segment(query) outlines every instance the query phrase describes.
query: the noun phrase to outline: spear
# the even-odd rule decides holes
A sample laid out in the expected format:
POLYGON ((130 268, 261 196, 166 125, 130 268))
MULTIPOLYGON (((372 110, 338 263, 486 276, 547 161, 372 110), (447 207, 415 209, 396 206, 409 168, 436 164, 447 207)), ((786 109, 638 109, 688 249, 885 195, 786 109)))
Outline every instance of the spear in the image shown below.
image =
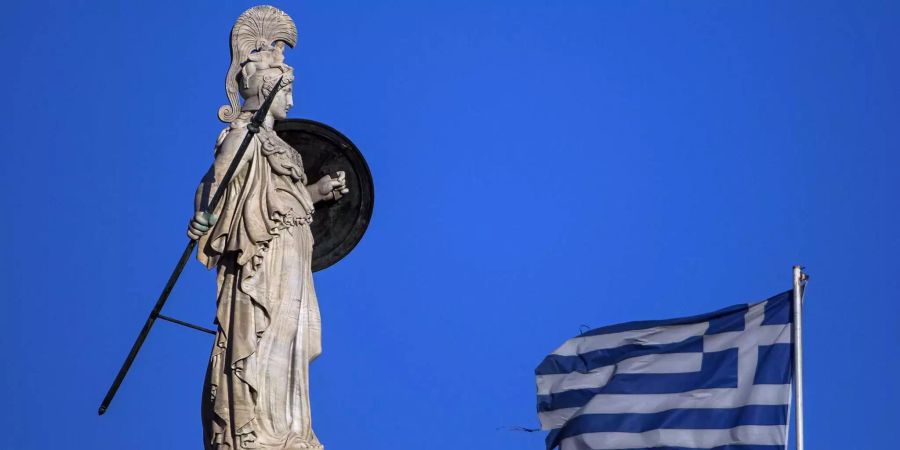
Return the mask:
MULTIPOLYGON (((181 273, 196 246, 196 241, 191 239, 188 243, 137 338, 102 402, 98 410, 98 415, 103 415, 111 402, 135 359, 157 318, 166 320, 210 333, 215 334, 214 331, 161 315, 161 311, 181 273)), ((274 98, 281 87, 283 76, 278 81, 267 98, 253 116, 247 127, 247 132, 236 153, 230 165, 204 212, 208 215, 212 214, 225 192, 246 150, 254 135, 258 133, 271 105, 274 98)))

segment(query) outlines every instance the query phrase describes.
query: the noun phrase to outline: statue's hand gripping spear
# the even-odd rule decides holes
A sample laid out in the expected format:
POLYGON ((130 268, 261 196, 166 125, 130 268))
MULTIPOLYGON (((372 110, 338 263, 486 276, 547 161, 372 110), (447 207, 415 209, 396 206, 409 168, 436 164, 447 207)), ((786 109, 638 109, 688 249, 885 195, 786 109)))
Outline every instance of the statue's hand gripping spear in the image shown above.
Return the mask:
MULTIPOLYGON (((103 415, 106 411, 142 346, 157 317, 196 329, 214 334, 214 331, 164 316, 160 314, 167 299, 196 245, 197 240, 190 240, 187 245, 148 317, 142 329, 97 411, 99 415, 103 415)), ((247 127, 247 132, 236 153, 229 167, 219 184, 214 194, 208 203, 205 213, 209 215, 213 213, 224 194, 242 158, 254 135, 258 133, 262 124, 275 97, 282 85, 282 80, 280 77, 271 92, 253 116, 247 127)))

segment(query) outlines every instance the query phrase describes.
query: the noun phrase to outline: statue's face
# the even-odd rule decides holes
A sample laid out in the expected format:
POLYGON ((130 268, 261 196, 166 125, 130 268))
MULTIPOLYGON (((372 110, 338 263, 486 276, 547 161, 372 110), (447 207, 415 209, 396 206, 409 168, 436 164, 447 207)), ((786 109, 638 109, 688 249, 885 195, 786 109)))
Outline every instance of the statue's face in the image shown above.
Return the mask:
POLYGON ((292 89, 293 84, 289 84, 278 91, 278 92, 273 100, 270 109, 271 114, 273 115, 275 119, 280 120, 287 118, 287 114, 290 108, 293 106, 292 89))

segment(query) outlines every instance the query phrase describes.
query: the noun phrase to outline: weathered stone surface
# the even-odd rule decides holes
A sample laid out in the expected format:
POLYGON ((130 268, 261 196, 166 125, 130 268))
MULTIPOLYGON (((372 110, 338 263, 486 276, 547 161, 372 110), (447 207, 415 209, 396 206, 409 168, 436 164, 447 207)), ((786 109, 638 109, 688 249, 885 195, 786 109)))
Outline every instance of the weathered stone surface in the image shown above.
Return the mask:
POLYGON ((266 449, 322 449, 311 425, 308 366, 321 352, 321 324, 311 268, 314 239, 310 227, 317 202, 338 201, 349 192, 344 172, 338 171, 310 183, 300 154, 280 138, 273 129, 274 120, 284 119, 292 105, 293 69, 284 62, 284 47, 295 45, 297 32, 292 19, 283 12, 270 6, 257 6, 241 14, 231 33, 232 63, 225 82, 229 103, 219 109, 219 118, 229 124, 216 141, 215 162, 198 187, 195 202, 196 213, 188 228, 189 237, 198 240, 198 259, 209 268, 217 268, 217 333, 208 368, 202 410, 205 442, 207 450, 266 449), (210 192, 215 192, 244 138, 252 115, 281 79, 281 84, 258 134, 253 136, 219 205, 210 215, 203 212, 210 192), (244 101, 238 106, 238 93, 244 101))

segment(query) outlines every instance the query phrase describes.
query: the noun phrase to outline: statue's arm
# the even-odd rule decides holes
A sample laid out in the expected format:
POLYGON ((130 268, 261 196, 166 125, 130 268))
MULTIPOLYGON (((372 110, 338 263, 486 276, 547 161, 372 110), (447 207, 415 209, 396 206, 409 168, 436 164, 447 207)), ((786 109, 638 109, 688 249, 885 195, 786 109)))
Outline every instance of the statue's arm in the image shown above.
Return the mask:
MULTIPOLYGON (((188 235, 193 239, 197 239, 204 234, 215 224, 217 217, 211 213, 206 215, 209 202, 216 191, 235 158, 240 145, 246 133, 246 128, 226 130, 220 137, 214 162, 199 184, 195 193, 194 206, 195 214, 188 226, 188 235)), ((240 173, 245 167, 252 154, 246 150, 237 165, 234 174, 240 173)))

